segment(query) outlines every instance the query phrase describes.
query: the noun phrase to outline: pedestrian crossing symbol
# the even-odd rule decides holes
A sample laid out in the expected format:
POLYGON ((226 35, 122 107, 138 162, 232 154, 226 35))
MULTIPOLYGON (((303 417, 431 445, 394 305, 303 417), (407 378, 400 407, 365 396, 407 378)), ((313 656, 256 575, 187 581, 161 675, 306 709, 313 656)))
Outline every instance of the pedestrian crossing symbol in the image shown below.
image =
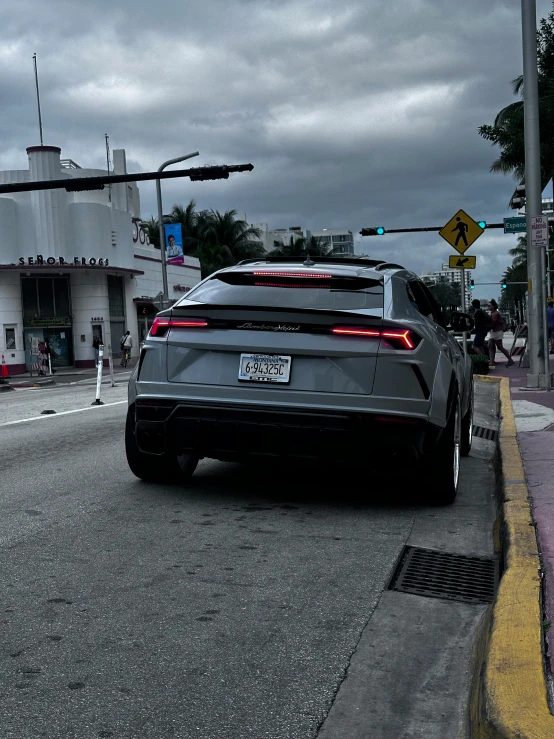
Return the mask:
POLYGON ((466 213, 460 209, 439 232, 439 235, 462 255, 479 237, 483 233, 484 229, 466 213))

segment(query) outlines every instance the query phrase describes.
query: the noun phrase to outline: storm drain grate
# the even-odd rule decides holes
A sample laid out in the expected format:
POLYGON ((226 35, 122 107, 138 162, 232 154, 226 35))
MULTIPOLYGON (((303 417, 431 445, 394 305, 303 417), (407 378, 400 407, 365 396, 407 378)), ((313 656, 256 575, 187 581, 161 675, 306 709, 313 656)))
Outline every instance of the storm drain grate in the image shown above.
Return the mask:
POLYGON ((473 425, 473 435, 477 437, 492 441, 496 441, 497 437, 497 431, 494 429, 473 425))
POLYGON ((498 565, 495 559, 460 555, 406 546, 389 584, 389 589, 401 592, 468 603, 488 603, 494 601, 498 578, 498 565))

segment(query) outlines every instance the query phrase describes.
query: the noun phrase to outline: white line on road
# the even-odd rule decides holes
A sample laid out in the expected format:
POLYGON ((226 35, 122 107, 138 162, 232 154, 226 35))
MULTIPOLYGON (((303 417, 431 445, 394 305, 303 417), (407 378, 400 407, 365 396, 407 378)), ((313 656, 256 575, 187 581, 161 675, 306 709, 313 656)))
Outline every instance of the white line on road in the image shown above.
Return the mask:
POLYGON ((106 403, 102 405, 93 405, 83 408, 60 412, 53 414, 46 414, 8 422, 0 423, 0 427, 8 426, 22 423, 30 421, 39 420, 49 418, 56 418, 65 415, 79 412, 88 411, 95 409, 108 407, 123 404, 128 402, 127 400, 123 400, 110 403, 106 403))

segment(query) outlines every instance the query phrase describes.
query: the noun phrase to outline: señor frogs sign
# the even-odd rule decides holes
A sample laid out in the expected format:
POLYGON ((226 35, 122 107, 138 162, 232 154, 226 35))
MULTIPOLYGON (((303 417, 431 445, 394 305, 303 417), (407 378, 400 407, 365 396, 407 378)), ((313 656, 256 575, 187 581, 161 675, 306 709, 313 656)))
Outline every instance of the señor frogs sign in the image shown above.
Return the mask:
POLYGON ((44 258, 41 254, 34 257, 19 257, 19 266, 34 266, 38 265, 55 266, 64 265, 85 266, 89 267, 98 266, 109 266, 109 262, 108 258, 94 258, 74 257, 73 261, 67 260, 62 257, 55 258, 53 257, 44 258))

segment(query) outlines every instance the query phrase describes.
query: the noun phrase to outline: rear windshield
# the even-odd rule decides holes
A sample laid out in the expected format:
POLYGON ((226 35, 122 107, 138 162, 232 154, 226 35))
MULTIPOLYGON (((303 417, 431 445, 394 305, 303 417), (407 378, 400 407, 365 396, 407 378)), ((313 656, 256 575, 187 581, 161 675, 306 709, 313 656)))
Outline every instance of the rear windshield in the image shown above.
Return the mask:
POLYGON ((327 279, 292 279, 280 276, 255 276, 250 273, 230 273, 219 274, 188 293, 183 300, 215 305, 327 310, 349 310, 382 309, 383 303, 383 287, 380 280, 354 277, 331 277, 327 279))

